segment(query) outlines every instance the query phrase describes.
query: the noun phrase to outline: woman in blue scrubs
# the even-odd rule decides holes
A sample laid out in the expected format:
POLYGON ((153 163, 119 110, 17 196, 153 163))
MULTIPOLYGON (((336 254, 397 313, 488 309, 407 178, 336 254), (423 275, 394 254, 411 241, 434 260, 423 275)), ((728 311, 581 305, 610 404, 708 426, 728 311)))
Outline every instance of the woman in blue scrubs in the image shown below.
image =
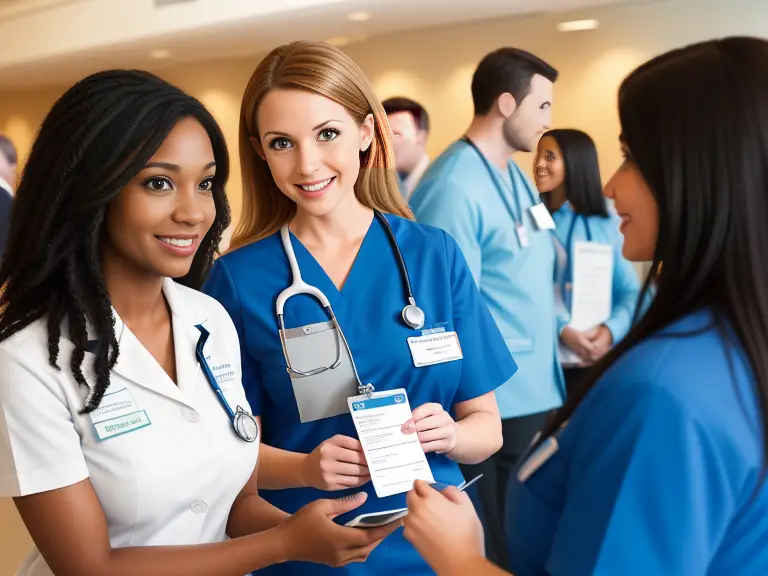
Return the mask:
POLYGON ((600 358, 627 333, 633 317, 640 289, 640 279, 632 264, 622 256, 622 238, 619 232, 620 221, 617 215, 610 213, 602 189, 597 152, 593 140, 584 132, 572 129, 557 129, 546 132, 539 141, 535 161, 535 180, 543 202, 551 213, 556 225, 554 232, 557 261, 555 273, 555 296, 559 342, 558 356, 563 368, 568 394, 572 394, 579 379, 584 376, 589 366, 600 358), (613 274, 610 317, 603 323, 582 332, 569 324, 575 255, 575 245, 580 242, 593 242, 612 246, 613 274))
MULTIPOLYGON (((512 571, 516 576, 655 575, 715 575, 763 576, 768 573, 768 482, 766 475, 768 397, 768 267, 765 255, 768 235, 768 40, 747 38, 726 38, 671 51, 641 66, 625 80, 619 92, 620 145, 626 159, 604 189, 622 218, 623 254, 632 261, 653 261, 649 281, 654 283, 655 297, 624 339, 601 359, 534 445, 511 482, 507 514, 512 571)), ((468 499, 453 489, 442 494, 419 482, 409 497, 410 514, 405 520, 405 533, 441 576, 459 574, 485 576, 505 573, 482 560, 478 524, 468 499)))
MULTIPOLYGON (((487 458, 501 446, 501 424, 493 390, 511 377, 517 368, 476 288, 466 262, 453 239, 441 230, 414 222, 397 188, 389 128, 383 109, 362 71, 340 50, 323 43, 301 42, 277 48, 258 65, 246 90, 241 111, 240 150, 244 190, 243 216, 232 240, 233 250, 216 262, 204 290, 223 304, 235 322, 242 348, 243 382, 252 411, 261 418, 264 444, 260 453, 259 486, 263 498, 289 513, 333 490, 335 495, 362 490, 369 494, 364 506, 336 520, 343 523, 360 514, 405 507, 405 493, 377 499, 346 399, 359 393, 354 385, 342 391, 342 413, 328 408, 328 396, 337 384, 332 378, 312 384, 312 378, 333 373, 326 370, 305 380, 296 370, 307 374, 332 364, 335 358, 322 357, 322 346, 305 346, 296 339, 312 334, 320 338, 335 325, 316 297, 303 294, 284 301, 277 297, 300 275, 304 282, 320 290, 327 299, 355 361, 358 378, 379 393, 404 387, 413 411, 412 419, 402 424, 405 434, 417 432, 435 480, 452 485, 463 482, 458 463, 477 463, 487 458), (447 337, 456 332, 463 358, 416 368, 409 339, 427 336, 447 337), (413 327, 405 322, 403 307, 417 302, 426 320, 413 327), (295 263, 289 262, 285 241, 295 254, 295 263)), ((349 565, 333 574, 432 574, 429 568, 398 530, 377 547, 364 565, 349 565)), ((266 574, 327 574, 330 569, 317 565, 288 563, 262 571, 266 574)))

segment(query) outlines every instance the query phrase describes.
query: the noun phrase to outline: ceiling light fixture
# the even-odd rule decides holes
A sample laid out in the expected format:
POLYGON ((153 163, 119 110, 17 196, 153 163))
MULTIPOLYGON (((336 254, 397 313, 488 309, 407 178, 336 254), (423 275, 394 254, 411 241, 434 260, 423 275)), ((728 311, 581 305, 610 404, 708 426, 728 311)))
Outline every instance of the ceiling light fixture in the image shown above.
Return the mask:
POLYGON ((578 20, 562 22, 557 25, 557 29, 562 32, 570 32, 592 30, 597 28, 599 24, 596 19, 587 19, 585 20, 578 20))
POLYGON ((171 55, 169 50, 164 49, 158 49, 150 52, 150 57, 154 59, 165 59, 170 58, 171 55))
POLYGON ((372 15, 368 12, 353 12, 348 15, 348 19, 355 22, 361 22, 366 21, 371 19, 372 15))

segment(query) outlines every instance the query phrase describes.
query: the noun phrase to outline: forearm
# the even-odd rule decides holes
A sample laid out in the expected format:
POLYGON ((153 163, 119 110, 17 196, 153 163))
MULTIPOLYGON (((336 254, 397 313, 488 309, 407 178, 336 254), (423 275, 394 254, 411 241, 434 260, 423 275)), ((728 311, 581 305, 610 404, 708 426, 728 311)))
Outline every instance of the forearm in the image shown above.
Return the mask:
POLYGON ((122 548, 112 550, 103 558, 96 562, 89 558, 65 567, 54 567, 55 573, 60 576, 99 576, 107 573, 113 576, 134 576, 138 574, 145 576, 207 576, 214 574, 221 576, 242 576, 253 571, 289 560, 286 556, 285 539, 286 535, 280 533, 281 529, 273 529, 262 533, 217 543, 183 546, 154 546, 122 548))
POLYGON ((456 422, 456 445, 447 455, 450 459, 463 464, 476 464, 484 461, 501 448, 503 444, 501 422, 499 414, 488 411, 476 411, 456 422))
POLYGON ((263 489, 280 489, 305 487, 302 469, 306 454, 291 452, 263 444, 260 448, 260 464, 258 480, 258 488, 263 489))
POLYGON ((235 538, 261 532, 276 527, 291 516, 269 503, 257 494, 248 494, 236 500, 230 513, 227 526, 227 533, 231 538, 235 538))

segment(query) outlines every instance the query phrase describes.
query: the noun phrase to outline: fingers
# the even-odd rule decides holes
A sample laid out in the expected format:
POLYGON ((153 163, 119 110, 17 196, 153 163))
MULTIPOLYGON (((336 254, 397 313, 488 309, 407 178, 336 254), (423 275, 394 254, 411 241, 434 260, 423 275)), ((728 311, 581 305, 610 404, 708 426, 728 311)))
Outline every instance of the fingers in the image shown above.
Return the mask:
POLYGON ((350 463, 338 460, 334 461, 324 462, 321 463, 321 468, 328 473, 343 476, 356 477, 369 476, 370 472, 368 467, 364 465, 350 463))
POLYGON ((327 441, 329 444, 343 448, 348 450, 362 453, 362 446, 358 439, 342 435, 336 435, 331 438, 327 441))
POLYGON ((438 492, 433 488, 426 482, 422 480, 416 480, 414 484, 413 489, 408 495, 407 498, 412 494, 418 497, 425 497, 433 493, 438 492))
POLYGON ((415 422, 416 426, 416 431, 423 432, 428 430, 440 428, 453 423, 453 420, 448 413, 441 408, 440 412, 426 417, 415 422))
POLYGON ((328 517, 332 519, 340 515, 355 509, 362 505, 367 499, 367 493, 363 492, 358 492, 358 493, 331 500, 318 500, 319 504, 318 504, 328 516, 328 517))
POLYGON ((370 475, 360 476, 336 476, 332 476, 328 479, 328 483, 331 487, 331 489, 342 489, 359 487, 370 481, 370 475), (338 486, 338 488, 333 488, 333 486, 338 486))
POLYGON ((412 412, 412 416, 411 420, 417 423, 422 419, 433 415, 443 411, 442 405, 435 403, 427 403, 415 408, 412 412))
POLYGON ((421 443, 424 444, 429 442, 442 440, 450 438, 453 434, 453 425, 442 425, 442 426, 424 431, 418 433, 418 437, 421 443))
POLYGON ((326 460, 366 467, 366 474, 367 472, 367 462, 362 451, 358 452, 350 449, 329 444, 326 449, 321 450, 321 459, 326 460))
POLYGON ((466 492, 462 492, 457 488, 453 486, 450 486, 441 492, 447 499, 456 504, 462 505, 469 504, 471 505, 471 501, 469 497, 466 492))

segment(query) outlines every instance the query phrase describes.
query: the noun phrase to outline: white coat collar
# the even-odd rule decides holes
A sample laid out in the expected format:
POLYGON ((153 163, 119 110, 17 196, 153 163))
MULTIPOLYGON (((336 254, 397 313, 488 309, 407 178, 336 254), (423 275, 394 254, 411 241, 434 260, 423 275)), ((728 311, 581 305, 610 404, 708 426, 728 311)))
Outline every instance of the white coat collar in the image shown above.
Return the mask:
MULTIPOLYGON (((171 317, 175 352, 177 384, 175 384, 149 352, 127 327, 114 309, 112 309, 115 325, 114 329, 119 348, 119 355, 113 371, 123 377, 141 386, 194 408, 192 399, 201 371, 196 355, 196 347, 200 333, 196 326, 205 323, 208 318, 206 311, 184 293, 188 289, 178 286, 171 278, 165 278, 162 289, 171 311, 171 317)), ((89 326, 89 339, 92 333, 89 326)))

